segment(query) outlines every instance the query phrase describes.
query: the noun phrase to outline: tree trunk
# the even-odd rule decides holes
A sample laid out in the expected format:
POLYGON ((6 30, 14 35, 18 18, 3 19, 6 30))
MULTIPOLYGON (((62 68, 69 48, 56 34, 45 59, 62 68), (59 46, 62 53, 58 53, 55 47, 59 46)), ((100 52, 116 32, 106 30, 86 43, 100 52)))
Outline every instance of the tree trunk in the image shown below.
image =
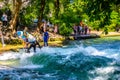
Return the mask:
POLYGON ((16 4, 13 4, 15 8, 14 8, 13 12, 12 16, 13 15, 12 19, 10 23, 10 28, 12 29, 12 33, 14 33, 16 29, 16 25, 19 15, 20 10, 22 5, 22 0, 13 0, 16 2, 12 2, 16 4))
POLYGON ((46 3, 45 4, 46 0, 41 0, 40 5, 40 12, 39 10, 40 15, 38 17, 38 28, 41 29, 42 22, 44 11, 46 3))
POLYGON ((13 1, 12 9, 14 10, 15 4, 16 1, 14 0, 13 1))
POLYGON ((55 8, 55 16, 58 20, 59 10, 60 10, 59 5, 59 0, 55 0, 55 4, 54 2, 55 8))

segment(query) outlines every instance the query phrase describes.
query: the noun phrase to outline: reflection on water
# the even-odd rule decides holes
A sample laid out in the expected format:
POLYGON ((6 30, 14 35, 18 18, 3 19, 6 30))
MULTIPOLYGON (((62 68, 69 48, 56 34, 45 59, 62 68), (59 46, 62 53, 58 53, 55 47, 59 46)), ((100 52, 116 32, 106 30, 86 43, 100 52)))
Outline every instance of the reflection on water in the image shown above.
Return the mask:
POLYGON ((25 53, 24 50, 20 50, 20 52, 19 53, 11 52, 7 52, 1 55, 0 56, 0 65, 1 63, 0 70, 0 79, 5 80, 3 79, 12 80, 119 80, 120 78, 120 58, 119 60, 120 54, 120 39, 117 39, 120 37, 114 37, 114 38, 94 39, 93 41, 93 39, 81 41, 76 41, 70 42, 70 44, 66 46, 62 47, 43 47, 40 51, 38 48, 36 53, 25 53))

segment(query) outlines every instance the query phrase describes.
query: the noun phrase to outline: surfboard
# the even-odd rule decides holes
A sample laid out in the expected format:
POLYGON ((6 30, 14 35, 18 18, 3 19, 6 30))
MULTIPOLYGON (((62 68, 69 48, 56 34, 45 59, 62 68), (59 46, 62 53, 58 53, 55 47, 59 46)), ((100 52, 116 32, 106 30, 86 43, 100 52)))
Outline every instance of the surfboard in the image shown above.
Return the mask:
POLYGON ((23 31, 17 31, 17 36, 22 39, 24 40, 26 38, 23 34, 23 31))
MULTIPOLYGON (((27 32, 27 38, 29 43, 32 44, 35 42, 36 42, 36 38, 31 34, 27 32)), ((23 33, 23 31, 17 31, 17 36, 23 40, 27 39, 26 38, 23 33)), ((33 51, 27 52, 27 51, 24 47, 25 52, 28 53, 35 52, 33 51)), ((40 48, 41 50, 41 47, 40 48)))

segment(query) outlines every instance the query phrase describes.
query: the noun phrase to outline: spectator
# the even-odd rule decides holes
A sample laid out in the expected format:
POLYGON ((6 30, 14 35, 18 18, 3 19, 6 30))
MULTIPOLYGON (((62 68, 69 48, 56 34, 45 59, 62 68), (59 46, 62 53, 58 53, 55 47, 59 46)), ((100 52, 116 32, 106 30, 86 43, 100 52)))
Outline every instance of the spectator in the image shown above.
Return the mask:
POLYGON ((58 26, 57 23, 54 27, 54 34, 58 33, 58 26))
POLYGON ((7 16, 4 12, 1 18, 3 23, 3 26, 7 26, 8 21, 7 16))
POLYGON ((87 33, 91 34, 91 27, 89 27, 88 30, 89 32, 87 33))
POLYGON ((43 34, 43 36, 44 46, 48 46, 49 33, 47 32, 47 28, 46 30, 43 34))
POLYGON ((81 36, 82 32, 82 26, 79 26, 79 33, 81 36))
POLYGON ((87 25, 84 27, 85 31, 85 35, 87 35, 88 28, 87 25))
POLYGON ((1 25, 2 27, 2 22, 0 22, 0 34, 1 40, 3 47, 5 46, 4 39, 2 32, 1 28, 2 29, 1 25))
POLYGON ((44 21, 43 26, 43 31, 46 32, 47 25, 46 21, 44 21))
POLYGON ((77 39, 78 27, 75 23, 73 27, 74 33, 74 39, 77 39))
POLYGON ((78 28, 75 23, 73 27, 74 33, 74 35, 77 35, 78 28))
POLYGON ((85 29, 85 25, 83 23, 82 25, 82 35, 84 35, 85 29))

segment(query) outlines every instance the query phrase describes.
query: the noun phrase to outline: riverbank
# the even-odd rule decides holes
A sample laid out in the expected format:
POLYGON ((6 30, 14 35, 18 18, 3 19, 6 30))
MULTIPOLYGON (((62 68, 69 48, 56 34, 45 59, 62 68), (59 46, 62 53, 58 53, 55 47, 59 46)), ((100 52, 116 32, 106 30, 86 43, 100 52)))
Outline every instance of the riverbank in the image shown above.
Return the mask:
POLYGON ((2 48, 2 44, 0 44, 0 53, 8 51, 17 51, 17 49, 22 48, 23 48, 23 45, 7 45, 3 47, 2 48))
MULTIPOLYGON (((0 54, 4 52, 11 51, 16 52, 20 50, 18 49, 22 49, 24 46, 20 44, 16 45, 7 45, 3 47, 1 43, 0 45, 0 54)), ((51 41, 48 42, 49 46, 53 47, 57 47, 55 46, 59 47, 63 46, 63 41, 52 41, 50 42, 51 41)), ((40 45, 43 46, 43 42, 41 42, 40 45)))
MULTIPOLYGON (((49 39, 51 39, 49 42, 49 46, 56 47, 54 46, 60 47, 64 45, 64 41, 65 41, 64 37, 57 35, 55 36, 51 36, 53 37, 49 39)), ((20 48, 23 48, 23 45, 19 44, 20 45, 7 45, 3 47, 2 48, 2 44, 0 44, 0 53, 2 53, 8 51, 19 51, 20 48)), ((120 32, 110 32, 106 35, 102 34, 102 31, 93 31, 92 30, 91 35, 95 36, 96 35, 102 38, 103 37, 107 37, 120 36, 120 32)), ((43 46, 43 42, 41 42, 40 45, 43 46)), ((73 37, 71 37, 71 40, 73 40, 73 37)))

